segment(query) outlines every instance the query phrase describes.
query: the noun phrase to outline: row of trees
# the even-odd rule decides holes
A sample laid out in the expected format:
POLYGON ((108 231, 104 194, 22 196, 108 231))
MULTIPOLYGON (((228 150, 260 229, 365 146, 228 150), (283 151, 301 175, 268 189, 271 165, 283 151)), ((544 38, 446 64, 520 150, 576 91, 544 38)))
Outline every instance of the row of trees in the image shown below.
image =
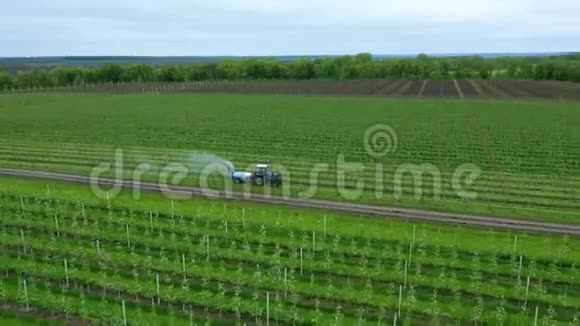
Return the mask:
POLYGON ((328 57, 313 59, 307 58, 286 62, 279 61, 275 58, 262 59, 252 58, 243 60, 225 59, 213 64, 179 65, 163 65, 157 66, 144 64, 122 65, 110 64, 94 68, 70 67, 62 67, 49 70, 38 68, 26 71, 20 71, 14 76, 0 70, 0 89, 23 88, 33 88, 90 84, 128 82, 175 82, 225 79, 229 80, 250 79, 411 79, 480 78, 485 79, 498 78, 573 81, 580 82, 580 56, 543 58, 542 60, 525 58, 508 58, 486 59, 480 56, 439 58, 432 57, 422 54, 415 58, 375 60, 370 53, 362 53, 354 56, 328 57))

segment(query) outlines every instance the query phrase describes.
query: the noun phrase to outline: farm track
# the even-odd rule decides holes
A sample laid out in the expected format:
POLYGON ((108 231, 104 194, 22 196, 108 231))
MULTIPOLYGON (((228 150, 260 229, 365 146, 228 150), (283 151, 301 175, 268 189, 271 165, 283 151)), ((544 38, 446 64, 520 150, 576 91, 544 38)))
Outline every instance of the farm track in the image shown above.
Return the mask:
POLYGON ((75 86, 63 88, 35 89, 5 91, 2 93, 54 92, 59 93, 103 93, 120 94, 143 93, 161 94, 166 93, 201 93, 266 94, 313 95, 374 96, 383 97, 454 97, 465 98, 553 99, 580 100, 580 86, 572 83, 553 81, 506 80, 359 80, 269 80, 265 81, 251 80, 249 81, 198 81, 163 83, 127 83, 75 86))
POLYGON ((460 88, 464 98, 469 98, 478 97, 479 95, 478 91, 474 87, 470 81, 462 80, 456 80, 458 87, 460 88))
POLYGON ((427 80, 423 81, 423 82, 419 92, 418 97, 421 97, 422 96, 426 86, 428 82, 428 80, 427 80))
POLYGON ((424 86, 421 93, 421 97, 460 97, 459 93, 454 85, 453 81, 445 81, 429 80, 424 86))
POLYGON ((419 81, 418 80, 414 81, 408 82, 407 87, 403 89, 400 89, 398 93, 395 95, 403 96, 407 96, 416 97, 419 93, 424 82, 425 81, 419 81))
POLYGON ((465 97, 461 88, 458 82, 454 78, 453 83, 453 84, 459 96, 459 97, 463 99, 465 97))
POLYGON ((394 91, 392 95, 399 96, 401 96, 406 93, 409 88, 411 87, 412 83, 413 82, 407 81, 402 84, 394 91))
POLYGON ((468 80, 466 84, 467 85, 468 85, 476 92, 472 94, 474 95, 473 96, 479 97, 488 98, 491 96, 482 86, 477 83, 477 81, 472 80, 468 80))
MULTIPOLYGON (((369 215, 385 218, 391 217, 428 222, 442 223, 509 230, 514 230, 540 233, 563 234, 575 236, 580 236, 580 226, 575 225, 540 222, 493 217, 456 214, 405 208, 380 206, 309 199, 290 198, 233 192, 226 194, 222 192, 215 192, 215 197, 233 200, 241 200, 262 203, 316 209, 324 209, 347 213, 369 215)), ((90 183, 90 178, 86 176, 57 173, 7 169, 0 169, 0 175, 49 180, 86 184, 90 183)), ((207 192, 200 188, 177 186, 172 186, 170 192, 174 195, 188 196, 207 196, 207 192)), ((131 188, 135 185, 129 180, 118 181, 106 178, 101 178, 96 181, 102 185, 120 185, 125 188, 131 188)), ((141 182, 141 190, 156 192, 163 191, 157 183, 141 182)))

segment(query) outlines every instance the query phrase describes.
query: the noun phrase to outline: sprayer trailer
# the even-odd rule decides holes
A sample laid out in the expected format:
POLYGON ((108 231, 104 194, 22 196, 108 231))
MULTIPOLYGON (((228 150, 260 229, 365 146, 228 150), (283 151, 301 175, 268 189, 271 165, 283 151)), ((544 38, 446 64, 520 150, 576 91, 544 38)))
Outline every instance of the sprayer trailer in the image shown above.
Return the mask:
POLYGON ((234 171, 232 174, 232 180, 236 183, 248 183, 259 186, 270 185, 278 186, 282 184, 282 178, 280 174, 272 171, 269 164, 257 164, 254 172, 240 171, 234 171))

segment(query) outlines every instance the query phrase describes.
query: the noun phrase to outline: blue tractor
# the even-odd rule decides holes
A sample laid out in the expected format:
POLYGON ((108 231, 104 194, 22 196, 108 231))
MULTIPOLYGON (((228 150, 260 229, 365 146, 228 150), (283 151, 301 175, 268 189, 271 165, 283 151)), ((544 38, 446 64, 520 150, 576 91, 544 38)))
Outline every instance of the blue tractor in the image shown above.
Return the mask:
POLYGON ((272 172, 269 164, 257 164, 254 172, 238 171, 234 171, 232 174, 232 180, 236 183, 249 183, 253 185, 262 186, 267 184, 276 186, 280 186, 282 183, 282 176, 278 173, 272 172))

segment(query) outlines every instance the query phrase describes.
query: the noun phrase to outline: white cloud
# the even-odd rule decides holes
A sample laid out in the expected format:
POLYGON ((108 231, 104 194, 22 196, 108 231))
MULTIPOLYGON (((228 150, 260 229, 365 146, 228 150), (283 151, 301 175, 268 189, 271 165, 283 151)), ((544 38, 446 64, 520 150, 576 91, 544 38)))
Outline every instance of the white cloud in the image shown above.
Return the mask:
POLYGON ((216 0, 208 1, 174 0, 156 1, 148 0, 102 1, 54 0, 21 0, 5 3, 0 14, 0 56, 67 55, 104 55, 127 54, 152 55, 232 55, 335 54, 368 51, 375 53, 431 53, 517 51, 533 52, 575 50, 580 42, 580 2, 573 0, 491 0, 476 2, 453 0, 416 0, 404 1, 364 0, 355 1, 327 0, 216 0))

